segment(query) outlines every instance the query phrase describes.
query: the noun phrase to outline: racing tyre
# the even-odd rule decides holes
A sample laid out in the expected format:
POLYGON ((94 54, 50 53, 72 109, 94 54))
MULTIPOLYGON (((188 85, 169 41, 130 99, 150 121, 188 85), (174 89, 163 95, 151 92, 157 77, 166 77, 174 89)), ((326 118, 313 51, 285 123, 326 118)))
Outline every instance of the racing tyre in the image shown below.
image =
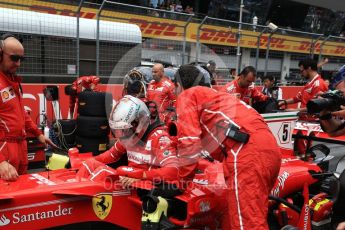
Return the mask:
POLYGON ((92 152, 94 156, 98 155, 103 152, 107 150, 109 146, 109 140, 107 136, 106 137, 96 138, 92 138, 86 137, 76 136, 76 146, 79 150, 80 153, 83 153, 92 152))
POLYGON ((77 134, 78 136, 89 137, 106 137, 109 133, 110 130, 108 121, 106 117, 98 117, 82 116, 78 116, 77 121, 77 134))
POLYGON ((84 116, 106 117, 107 117, 110 112, 112 108, 112 94, 104 92, 103 92, 84 91, 79 94, 78 99, 78 111, 79 115, 84 116))

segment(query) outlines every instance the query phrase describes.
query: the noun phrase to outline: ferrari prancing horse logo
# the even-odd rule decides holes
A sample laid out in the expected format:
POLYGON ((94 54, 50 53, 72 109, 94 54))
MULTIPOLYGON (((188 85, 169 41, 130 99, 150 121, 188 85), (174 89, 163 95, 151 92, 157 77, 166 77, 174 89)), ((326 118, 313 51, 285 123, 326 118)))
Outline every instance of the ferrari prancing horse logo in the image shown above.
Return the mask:
POLYGON ((99 219, 104 220, 108 215, 109 214, 112 207, 112 195, 102 195, 104 194, 93 197, 92 202, 93 209, 96 215, 99 219))

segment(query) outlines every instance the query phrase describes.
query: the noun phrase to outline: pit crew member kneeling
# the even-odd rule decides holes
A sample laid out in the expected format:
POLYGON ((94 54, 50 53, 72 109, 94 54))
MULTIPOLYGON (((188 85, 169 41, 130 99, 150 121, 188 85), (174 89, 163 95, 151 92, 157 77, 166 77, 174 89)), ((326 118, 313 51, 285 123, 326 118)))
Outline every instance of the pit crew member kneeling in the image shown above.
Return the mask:
POLYGON ((82 167, 77 174, 82 177, 88 177, 92 180, 99 176, 104 177, 104 173, 107 175, 115 174, 115 170, 105 165, 119 160, 122 155, 127 153, 128 161, 128 167, 119 167, 116 173, 121 176, 119 181, 126 187, 138 180, 144 179, 156 181, 175 182, 179 179, 179 171, 175 148, 163 124, 158 120, 154 121, 150 121, 150 114, 148 109, 144 102, 139 99, 129 95, 126 95, 115 105, 110 116, 109 124, 115 137, 117 140, 112 148, 107 151, 84 162, 82 167))
POLYGON ((228 208, 227 212, 222 221, 222 229, 269 229, 266 220, 268 209, 268 196, 279 172, 281 161, 280 151, 275 139, 262 117, 253 109, 242 101, 224 92, 218 92, 205 86, 205 79, 194 66, 184 65, 179 68, 175 75, 175 84, 177 95, 178 154, 180 165, 185 165, 184 169, 195 169, 200 158, 206 150, 218 161, 224 156, 223 163, 224 175, 228 188, 226 197, 228 208))

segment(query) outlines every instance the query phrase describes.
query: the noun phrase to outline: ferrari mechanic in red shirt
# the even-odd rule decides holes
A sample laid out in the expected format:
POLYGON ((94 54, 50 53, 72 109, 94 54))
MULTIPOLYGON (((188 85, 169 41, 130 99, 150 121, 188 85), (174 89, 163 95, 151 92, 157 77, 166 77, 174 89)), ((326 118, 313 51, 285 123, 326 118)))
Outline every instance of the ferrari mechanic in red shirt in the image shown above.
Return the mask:
POLYGON ((158 181, 169 181, 174 182, 178 180, 178 164, 176 154, 176 150, 167 132, 163 123, 162 124, 158 118, 155 122, 151 122, 149 110, 143 101, 130 95, 126 95, 116 104, 111 114, 109 124, 115 137, 118 138, 113 147, 107 151, 83 163, 84 167, 79 170, 78 175, 82 177, 86 177, 90 175, 92 180, 100 174, 99 168, 112 174, 112 168, 103 165, 118 161, 123 154, 127 154, 129 165, 125 170, 118 170, 117 173, 123 176, 120 181, 126 186, 139 179, 144 179, 158 181), (98 173, 94 173, 96 169, 98 173))
POLYGON ((75 105, 77 101, 77 97, 79 93, 85 90, 98 91, 98 90, 97 86, 100 81, 100 78, 96 76, 84 76, 80 77, 72 83, 72 88, 71 86, 72 92, 70 96, 70 113, 71 117, 73 117, 75 108, 75 105))
POLYGON ((256 70, 253 66, 248 66, 243 69, 238 78, 226 84, 220 91, 225 92, 226 92, 233 95, 247 103, 247 104, 252 105, 253 102, 258 101, 266 101, 269 97, 265 95, 256 88, 255 89, 254 84, 256 77, 256 70))
POLYGON ((24 49, 21 43, 12 35, 7 34, 2 36, 0 42, 0 92, 1 96, 0 105, 0 178, 6 180, 16 180, 18 175, 27 173, 28 162, 27 153, 26 133, 29 131, 35 135, 41 143, 47 143, 55 146, 50 139, 46 138, 32 121, 30 117, 25 110, 23 102, 21 84, 21 78, 16 75, 16 70, 20 67, 21 63, 24 59, 24 49))
POLYGON ((178 156, 180 165, 185 165, 184 169, 194 170, 201 155, 206 151, 217 160, 223 160, 224 175, 228 187, 227 198, 228 209, 222 221, 222 229, 269 229, 266 220, 268 209, 268 196, 279 172, 281 161, 281 154, 275 139, 262 117, 253 109, 242 101, 224 92, 219 92, 204 86, 204 79, 199 77, 199 71, 191 65, 182 65, 175 75, 177 98, 177 106, 178 156))
POLYGON ((306 59, 299 62, 299 66, 301 74, 304 78, 308 80, 308 82, 304 87, 295 97, 279 102, 279 106, 301 102, 301 105, 299 109, 295 109, 295 110, 302 111, 306 111, 306 106, 307 102, 318 95, 323 93, 327 91, 328 87, 324 81, 321 77, 317 72, 317 63, 315 60, 311 59, 306 59))
POLYGON ((160 120, 165 121, 166 120, 167 110, 170 106, 174 107, 175 105, 176 98, 174 92, 174 85, 172 81, 167 77, 164 74, 164 68, 162 64, 156 64, 152 67, 152 71, 153 79, 148 85, 147 90, 147 97, 148 101, 153 101, 157 104, 158 108, 158 111, 160 115, 160 120))

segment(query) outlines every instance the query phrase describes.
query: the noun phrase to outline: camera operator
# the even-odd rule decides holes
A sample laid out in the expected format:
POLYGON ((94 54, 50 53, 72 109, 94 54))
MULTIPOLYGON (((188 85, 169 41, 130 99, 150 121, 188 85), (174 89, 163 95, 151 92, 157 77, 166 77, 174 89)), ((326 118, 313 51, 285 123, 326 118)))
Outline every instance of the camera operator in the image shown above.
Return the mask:
POLYGON ((307 103, 307 107, 308 113, 313 114, 319 114, 319 117, 321 128, 331 136, 337 136, 345 134, 345 123, 343 119, 345 118, 345 100, 344 93, 338 89, 333 91, 329 91, 321 95, 316 99, 312 99, 307 103))
POLYGON ((320 112, 320 123, 324 131, 328 133, 331 136, 339 136, 345 134, 345 121, 344 123, 345 115, 345 99, 344 95, 345 91, 344 89, 345 69, 345 64, 338 71, 333 79, 331 84, 331 88, 336 89, 335 91, 331 91, 326 93, 322 95, 317 99, 313 99, 307 104, 308 112, 313 113, 320 112))
POLYGON ((337 136, 344 135, 345 133, 345 120, 342 119, 345 119, 345 106, 341 105, 339 111, 332 112, 326 109, 320 112, 320 118, 319 116, 321 126, 324 131, 326 132, 331 136, 337 136))

